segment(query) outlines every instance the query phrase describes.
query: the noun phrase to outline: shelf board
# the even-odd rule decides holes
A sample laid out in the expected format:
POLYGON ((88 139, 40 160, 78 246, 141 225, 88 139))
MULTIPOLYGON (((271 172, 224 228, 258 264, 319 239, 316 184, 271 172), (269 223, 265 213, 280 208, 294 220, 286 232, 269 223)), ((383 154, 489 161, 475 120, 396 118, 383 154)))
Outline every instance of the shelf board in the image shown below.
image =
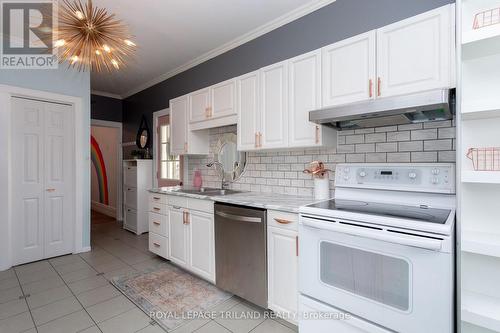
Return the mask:
POLYGON ((497 107, 492 107, 490 106, 482 108, 478 107, 470 108, 466 106, 462 106, 462 119, 464 120, 487 119, 500 117, 500 105, 497 109, 497 107))
POLYGON ((499 54, 500 52, 500 24, 496 24, 488 27, 481 28, 477 30, 470 30, 463 33, 462 40, 462 57, 466 60, 473 59, 490 55, 499 54))
POLYGON ((482 232, 478 231, 463 229, 462 234, 461 250, 465 252, 490 256, 496 257, 500 257, 500 234, 482 232))
POLYGON ((500 299, 464 290, 462 290, 461 298, 462 304, 461 316, 463 321, 485 328, 496 331, 500 331, 500 299))
POLYGON ((462 171, 462 175, 461 178, 462 182, 467 183, 472 183, 495 184, 500 184, 500 171, 462 171))

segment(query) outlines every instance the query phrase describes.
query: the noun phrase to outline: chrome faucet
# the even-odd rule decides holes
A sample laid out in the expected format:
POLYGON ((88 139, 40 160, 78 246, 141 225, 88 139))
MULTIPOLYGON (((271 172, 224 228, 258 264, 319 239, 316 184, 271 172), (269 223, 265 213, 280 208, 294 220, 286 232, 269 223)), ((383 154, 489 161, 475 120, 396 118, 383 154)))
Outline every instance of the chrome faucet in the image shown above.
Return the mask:
POLYGON ((229 182, 225 181, 225 171, 223 166, 220 162, 216 161, 213 161, 205 165, 210 168, 215 166, 217 171, 217 165, 219 168, 219 175, 221 179, 221 190, 224 190, 228 185, 229 187, 229 182))

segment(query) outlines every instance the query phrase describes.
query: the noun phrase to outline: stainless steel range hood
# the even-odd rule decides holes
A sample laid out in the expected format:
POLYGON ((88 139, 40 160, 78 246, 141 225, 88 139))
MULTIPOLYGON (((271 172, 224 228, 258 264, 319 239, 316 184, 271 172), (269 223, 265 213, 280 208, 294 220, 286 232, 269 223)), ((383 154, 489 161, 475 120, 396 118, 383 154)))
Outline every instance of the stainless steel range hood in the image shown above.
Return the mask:
POLYGON ((400 96, 381 98, 363 102, 316 110, 309 113, 309 120, 315 123, 328 125, 340 129, 352 129, 406 124, 448 120, 453 118, 455 99, 455 93, 454 89, 442 89, 400 96))

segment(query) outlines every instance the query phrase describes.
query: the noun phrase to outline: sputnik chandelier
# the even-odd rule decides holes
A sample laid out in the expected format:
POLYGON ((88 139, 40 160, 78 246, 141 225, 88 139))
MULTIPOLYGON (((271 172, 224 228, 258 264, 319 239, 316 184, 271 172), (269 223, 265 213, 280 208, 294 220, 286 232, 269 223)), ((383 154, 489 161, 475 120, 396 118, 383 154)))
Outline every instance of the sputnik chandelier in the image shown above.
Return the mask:
POLYGON ((109 14, 105 8, 96 8, 90 0, 83 4, 80 0, 62 0, 58 16, 57 40, 54 42, 60 63, 66 61, 71 65, 81 71, 89 70, 99 72, 117 70, 124 66, 131 56, 136 46, 132 40, 127 26, 121 21, 116 18, 114 14, 109 14))

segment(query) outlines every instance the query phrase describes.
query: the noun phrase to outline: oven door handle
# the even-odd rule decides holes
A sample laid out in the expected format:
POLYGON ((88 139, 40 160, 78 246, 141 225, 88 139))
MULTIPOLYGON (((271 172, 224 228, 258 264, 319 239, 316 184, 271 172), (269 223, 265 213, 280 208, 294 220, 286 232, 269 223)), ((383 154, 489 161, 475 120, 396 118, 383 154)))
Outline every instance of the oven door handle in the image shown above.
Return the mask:
POLYGON ((442 240, 408 235, 397 233, 392 233, 384 229, 371 229, 360 226, 349 226, 340 224, 337 222, 319 222, 306 218, 302 218, 302 223, 304 226, 337 232, 373 239, 399 244, 414 247, 436 251, 440 251, 442 248, 442 240))

